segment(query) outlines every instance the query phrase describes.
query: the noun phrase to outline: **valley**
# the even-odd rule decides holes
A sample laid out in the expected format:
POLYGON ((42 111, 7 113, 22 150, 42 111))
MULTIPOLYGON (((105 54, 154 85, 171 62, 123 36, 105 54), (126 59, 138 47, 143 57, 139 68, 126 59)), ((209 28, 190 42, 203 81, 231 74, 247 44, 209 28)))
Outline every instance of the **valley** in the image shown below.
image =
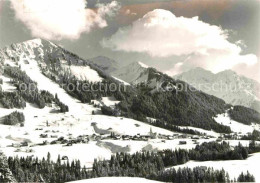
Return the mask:
MULTIPOLYGON (((153 92, 156 82, 176 82, 176 81, 154 69, 150 69, 139 63, 140 68, 145 68, 146 75, 140 79, 133 76, 131 80, 115 79, 111 76, 103 73, 92 65, 88 65, 78 57, 67 52, 44 40, 38 39, 14 45, 0 51, 3 67, 12 67, 24 72, 36 84, 39 91, 48 91, 52 96, 57 96, 62 103, 68 107, 68 111, 60 112, 57 102, 52 101, 41 108, 34 103, 26 101, 26 108, 6 108, 0 105, 0 150, 6 157, 28 157, 40 159, 46 158, 48 153, 52 154, 50 160, 54 162, 60 157, 62 163, 70 162, 79 160, 82 167, 92 171, 95 161, 109 161, 111 157, 118 153, 127 153, 131 155, 143 152, 161 153, 165 150, 175 150, 179 149, 190 150, 204 143, 219 142, 217 143, 228 142, 233 149, 240 143, 245 147, 249 146, 251 140, 244 140, 244 136, 252 134, 253 130, 260 131, 260 125, 252 121, 251 125, 242 124, 230 118, 226 111, 232 107, 220 99, 212 97, 198 91, 194 92, 188 91, 180 93, 180 99, 170 92, 164 95, 159 91, 153 92), (127 92, 122 94, 122 100, 115 94, 93 92, 97 97, 89 97, 90 102, 82 102, 79 97, 81 93, 71 92, 61 87, 61 81, 64 77, 76 82, 89 82, 98 83, 111 80, 131 88, 127 92), (23 113, 25 118, 23 126, 15 125, 11 126, 2 124, 3 118, 15 111, 23 113), (128 102, 124 111, 119 115, 104 115, 104 106, 113 111, 123 102, 128 102), (131 84, 135 81, 141 82, 148 81, 148 87, 135 88, 131 84), (176 108, 171 109, 165 101, 176 103, 176 108), (192 120, 195 116, 202 118, 202 122, 197 119, 192 120), (184 133, 189 129, 191 133, 184 133), (230 134, 225 129, 230 129, 230 134), (188 104, 180 100, 184 99, 188 104), (182 107, 183 111, 177 110, 182 107), (162 113, 161 109, 166 109, 162 113)), ((4 72, 1 76, 1 92, 20 92, 17 88, 17 80, 4 72)), ((174 168, 183 167, 203 166, 220 168, 209 162, 197 162, 189 161, 182 165, 174 166, 174 168)), ((248 159, 236 161, 237 165, 251 163, 259 160, 258 154, 253 154, 248 159)), ((246 172, 247 166, 242 169, 238 169, 236 173, 246 172)), ((232 179, 237 177, 234 173, 227 169, 232 179)), ((259 180, 255 172, 248 170, 259 180)), ((255 145, 260 145, 258 139, 255 145)), ((229 160, 231 165, 233 160, 229 160)))

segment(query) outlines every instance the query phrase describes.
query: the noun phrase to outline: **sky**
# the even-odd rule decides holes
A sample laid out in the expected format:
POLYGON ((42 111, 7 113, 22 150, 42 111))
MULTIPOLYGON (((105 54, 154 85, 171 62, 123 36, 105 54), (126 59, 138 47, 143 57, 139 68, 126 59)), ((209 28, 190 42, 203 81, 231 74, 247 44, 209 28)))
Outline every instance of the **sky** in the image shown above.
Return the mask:
POLYGON ((260 82, 260 49, 259 45, 260 11, 260 0, 254 0, 139 0, 55 0, 0 0, 0 48, 13 43, 25 41, 38 37, 49 40, 73 52, 86 59, 98 56, 106 56, 119 62, 121 66, 139 61, 156 68, 172 76, 189 70, 196 67, 201 67, 216 73, 230 68, 240 74, 256 80, 260 82))

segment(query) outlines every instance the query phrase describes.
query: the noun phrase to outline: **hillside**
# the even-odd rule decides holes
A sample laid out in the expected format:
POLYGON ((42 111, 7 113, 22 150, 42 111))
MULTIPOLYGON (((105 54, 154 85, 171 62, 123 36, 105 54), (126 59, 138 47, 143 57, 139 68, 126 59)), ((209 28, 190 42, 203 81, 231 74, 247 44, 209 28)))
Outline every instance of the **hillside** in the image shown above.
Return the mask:
POLYGON ((128 65, 118 69, 110 74, 120 79, 129 83, 136 84, 141 83, 139 82, 144 82, 148 80, 148 69, 149 67, 144 64, 140 62, 135 62, 128 65))
POLYGON ((107 73, 111 73, 115 71, 119 68, 119 64, 114 60, 111 59, 107 57, 101 56, 97 56, 99 57, 96 57, 88 59, 88 61, 105 72, 107 73))
POLYGON ((217 132, 231 132, 229 128, 216 122, 213 117, 224 112, 230 107, 222 100, 199 91, 182 81, 174 79, 160 72, 141 63, 135 63, 125 68, 126 70, 120 68, 120 72, 134 74, 128 78, 128 82, 138 82, 138 86, 125 86, 124 90, 119 90, 113 91, 109 88, 101 88, 105 86, 113 84, 119 88, 122 83, 112 77, 93 64, 62 48, 46 40, 37 39, 22 43, 14 44, 1 50, 1 58, 5 63, 14 67, 18 67, 26 73, 29 77, 36 81, 39 90, 44 90, 48 85, 48 90, 54 97, 56 93, 65 93, 57 96, 60 100, 59 105, 63 103, 75 114, 81 115, 79 110, 83 109, 92 113, 96 111, 91 105, 92 100, 100 101, 104 97, 114 97, 119 103, 115 104, 113 108, 105 105, 101 106, 101 112, 106 115, 123 116, 147 122, 147 117, 158 119, 153 125, 169 129, 173 129, 173 125, 192 126, 209 130, 213 129, 217 132), (84 91, 78 89, 88 85, 97 89, 84 91), (85 104, 74 103, 75 99, 80 101, 85 104), (53 82, 59 84, 60 88, 55 87, 53 82), (77 86, 77 88, 71 89, 70 86, 77 86), (130 68, 135 70, 130 71, 130 68))
MULTIPOLYGON (((48 41, 37 39, 22 43, 18 43, 0 50, 0 56, 3 66, 0 100, 0 148, 8 158, 9 167, 16 179, 22 182, 28 180, 41 180, 46 177, 52 179, 45 182, 56 182, 57 177, 54 173, 48 176, 47 170, 59 172, 60 177, 67 170, 66 176, 62 180, 76 180, 94 177, 106 175, 102 168, 96 167, 96 171, 92 173, 84 171, 95 167, 97 161, 101 166, 116 154, 123 153, 135 156, 137 152, 145 151, 154 153, 168 149, 172 150, 179 149, 193 149, 199 143, 215 141, 223 133, 227 135, 233 130, 244 135, 260 127, 254 124, 251 125, 240 116, 241 110, 255 115, 248 119, 258 122, 258 113, 251 113, 249 108, 232 107, 222 100, 199 91, 182 81, 174 79, 152 68, 146 67, 144 80, 140 80, 138 85, 125 85, 125 90, 113 90, 108 88, 100 91, 107 83, 122 87, 122 83, 93 64, 62 48, 48 41), (240 129, 232 128, 236 121, 231 121, 226 115, 226 111, 233 111, 238 120, 242 120, 240 129), (37 166, 36 162, 44 164, 46 171, 42 169, 45 175, 40 175, 35 172, 37 166), (92 86, 94 90, 85 90, 71 89, 70 86, 76 86, 80 88, 86 84, 92 86), (20 160, 21 171, 16 171, 18 166, 11 166, 20 160), (23 176, 23 172, 34 172, 31 177, 23 176), (72 171, 68 171, 71 167, 78 167, 72 171), (69 160, 71 165, 63 166, 69 160), (80 177, 78 173, 79 169, 83 173, 80 177), (198 138, 198 142, 194 141, 193 137, 198 138), (63 169, 55 168, 60 165, 63 169), (19 88, 23 84, 26 88, 19 88), (246 126, 247 130, 240 130, 246 126), (28 157, 25 162, 23 157, 28 157)), ((151 162, 155 171, 157 166, 153 160, 142 167, 151 171, 151 162)), ((238 144, 238 140, 229 140, 233 147, 238 144)), ((243 145, 248 146, 250 141, 243 141, 243 145)), ((129 176, 136 175, 129 172, 129 176)), ((160 160, 156 160, 160 165, 160 160)))

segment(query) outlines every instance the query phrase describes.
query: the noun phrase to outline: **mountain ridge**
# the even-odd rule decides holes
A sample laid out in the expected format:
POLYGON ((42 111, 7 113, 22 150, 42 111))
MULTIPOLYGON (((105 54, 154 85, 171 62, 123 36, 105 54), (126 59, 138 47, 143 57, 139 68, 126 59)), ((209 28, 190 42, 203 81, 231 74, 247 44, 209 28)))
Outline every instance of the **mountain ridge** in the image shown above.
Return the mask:
MULTIPOLYGON (((104 91, 94 90, 87 91, 69 90, 68 85, 73 84, 80 87, 86 83, 98 87, 104 83, 109 84, 114 83, 118 85, 121 83, 110 75, 88 61, 81 58, 75 54, 68 51, 54 44, 34 40, 34 41, 17 44, 0 51, 0 57, 4 59, 6 63, 12 65, 17 68, 25 69, 30 76, 34 76, 30 67, 39 67, 39 71, 35 70, 33 72, 40 72, 46 77, 63 87, 66 93, 84 103, 91 104, 91 100, 100 100, 104 97, 114 97, 116 101, 121 101, 112 108, 108 106, 101 107, 101 111, 104 115, 121 116, 136 119, 140 121, 147 122, 147 117, 157 119, 153 125, 164 128, 170 129, 174 129, 174 125, 191 126, 202 128, 208 130, 212 129, 218 132, 223 132, 227 133, 231 132, 229 127, 217 123, 214 118, 217 114, 224 113, 226 109, 230 107, 223 100, 200 91, 191 89, 189 84, 182 81, 176 80, 152 68, 143 65, 139 63, 132 63, 132 66, 126 69, 131 69, 135 67, 141 70, 132 79, 140 83, 138 85, 127 86, 125 91, 114 91, 108 90, 104 91), (75 71, 74 68, 87 69, 85 75, 85 80, 78 76, 78 70, 75 71), (88 72, 95 72, 97 77, 93 79, 100 79, 95 82, 89 78, 88 72), (183 86, 188 89, 181 90, 180 86, 183 86), (168 85, 172 86, 170 91, 168 85)), ((38 79, 40 84, 41 80, 38 79)), ((77 112, 76 108, 74 111, 77 112)))
POLYGON ((215 96, 219 98, 223 98, 227 103, 234 105, 240 105, 254 109, 260 112, 260 84, 254 80, 241 75, 239 75, 235 72, 231 70, 226 70, 215 74, 211 72, 201 68, 199 69, 191 69, 191 70, 175 76, 173 77, 187 82, 191 84, 196 88, 200 90, 215 96))

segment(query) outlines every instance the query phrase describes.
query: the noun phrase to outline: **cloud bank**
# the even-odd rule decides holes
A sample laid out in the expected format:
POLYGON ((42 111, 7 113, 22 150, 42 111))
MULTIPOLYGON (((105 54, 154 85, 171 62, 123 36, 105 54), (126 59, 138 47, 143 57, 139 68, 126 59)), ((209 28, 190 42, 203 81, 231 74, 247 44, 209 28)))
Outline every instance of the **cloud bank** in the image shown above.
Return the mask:
POLYGON ((24 23, 31 32, 32 36, 39 37, 50 40, 71 39, 78 39, 82 33, 86 32, 90 32, 94 27, 102 28, 107 26, 107 21, 106 23, 105 17, 114 15, 119 8, 119 4, 115 1, 114 1, 109 4, 99 4, 96 11, 86 8, 87 4, 86 0, 18 0, 11 0, 11 5, 15 12, 16 18, 24 23))
POLYGON ((181 17, 177 17, 169 11, 160 9, 156 9, 148 13, 141 18, 134 22, 129 26, 120 29, 108 39, 104 39, 101 44, 105 47, 111 48, 113 50, 132 52, 146 53, 153 57, 187 56, 185 60, 176 64, 175 67, 168 70, 168 74, 173 75, 177 74, 195 67, 202 67, 215 73, 226 69, 230 69, 238 65, 244 64, 250 66, 257 64, 257 58, 254 54, 241 55, 242 50, 238 43, 232 43, 227 40, 228 36, 228 32, 220 27, 209 24, 199 20, 198 17, 189 18, 181 17))

